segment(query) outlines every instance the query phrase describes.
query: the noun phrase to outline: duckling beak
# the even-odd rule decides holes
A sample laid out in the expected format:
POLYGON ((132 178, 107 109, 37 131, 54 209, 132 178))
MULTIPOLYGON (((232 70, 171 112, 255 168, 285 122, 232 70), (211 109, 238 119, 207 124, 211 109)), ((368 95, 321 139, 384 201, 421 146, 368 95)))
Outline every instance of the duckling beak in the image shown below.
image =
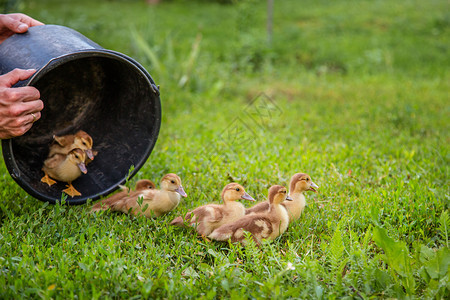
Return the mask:
POLYGON ((308 190, 308 191, 312 191, 316 193, 317 193, 317 190, 316 189, 320 188, 313 182, 311 182, 311 186, 308 190))
POLYGON ((293 199, 288 195, 285 200, 289 201, 293 201, 293 199))
POLYGON ((251 201, 255 201, 256 200, 252 198, 248 193, 244 193, 241 197, 243 199, 251 201))
POLYGON ((78 164, 77 164, 80 170, 85 174, 87 173, 87 169, 84 163, 83 162, 78 164))
POLYGON ((87 155, 90 160, 94 160, 94 155, 92 149, 89 149, 85 150, 86 155, 87 155))
POLYGON ((182 186, 181 185, 176 189, 174 190, 182 196, 185 197, 187 197, 187 195, 184 190, 182 186))

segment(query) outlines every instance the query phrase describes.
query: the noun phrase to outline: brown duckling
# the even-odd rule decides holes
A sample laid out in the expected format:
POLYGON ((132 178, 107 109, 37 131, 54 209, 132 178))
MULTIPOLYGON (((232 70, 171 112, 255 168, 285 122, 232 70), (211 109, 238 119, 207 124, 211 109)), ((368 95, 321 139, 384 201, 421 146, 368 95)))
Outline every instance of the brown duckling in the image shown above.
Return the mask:
POLYGON ((67 194, 72 197, 82 195, 73 187, 72 182, 79 177, 82 173, 86 174, 87 170, 85 164, 86 155, 84 151, 78 148, 72 150, 66 155, 56 153, 51 157, 47 158, 44 162, 44 165, 42 169, 46 175, 40 180, 45 183, 46 183, 50 186, 56 183, 52 178, 56 180, 68 183, 67 189, 62 190, 67 194))
POLYGON ((234 222, 229 224, 223 225, 212 232, 208 237, 214 240, 223 241, 239 242, 244 245, 247 243, 245 238, 244 231, 250 232, 253 239, 258 245, 262 239, 272 240, 279 236, 286 231, 289 223, 289 218, 285 207, 280 204, 286 200, 293 200, 287 195, 287 191, 285 187, 279 185, 275 185, 270 188, 268 193, 269 203, 269 209, 265 212, 245 216, 234 222))
POLYGON ((146 179, 142 179, 136 182, 135 189, 134 191, 130 189, 129 189, 125 186, 120 185, 121 191, 97 203, 92 207, 92 211, 97 211, 102 210, 102 206, 104 206, 108 208, 110 204, 129 196, 133 193, 138 192, 140 192, 144 190, 149 189, 151 190, 156 188, 155 184, 150 180, 146 179))
MULTIPOLYGON (((303 193, 306 191, 310 191, 317 192, 318 186, 313 182, 308 174, 302 173, 296 173, 291 177, 290 184, 289 195, 294 201, 286 201, 281 204, 287 209, 289 216, 290 222, 292 222, 299 219, 303 210, 304 210, 306 203, 305 197, 303 193)), ((259 213, 267 211, 269 207, 269 201, 264 201, 246 210, 246 214, 252 214, 259 213)))
POLYGON ((121 199, 105 203, 103 199, 101 206, 94 209, 92 211, 106 210, 110 208, 113 211, 119 211, 125 213, 130 213, 134 215, 143 215, 149 218, 154 217, 158 217, 172 210, 177 207, 181 199, 181 196, 188 197, 182 186, 180 177, 173 173, 169 173, 162 178, 160 183, 161 189, 152 189, 146 188, 139 191, 132 192, 131 194, 121 199), (138 200, 142 198, 142 203, 140 206, 138 200))
POLYGON ((61 136, 55 136, 52 144, 50 147, 48 157, 50 157, 56 154, 68 154, 72 150, 76 148, 83 149, 86 153, 87 159, 86 164, 94 160, 94 155, 96 155, 98 151, 92 150, 93 142, 92 137, 83 130, 80 130, 74 134, 67 135, 61 136))
POLYGON ((224 204, 209 204, 201 206, 186 214, 184 219, 180 216, 174 219, 170 224, 177 226, 184 226, 186 221, 191 226, 196 228, 196 230, 200 235, 205 236, 209 235, 214 230, 222 225, 234 222, 245 215, 245 207, 239 202, 235 202, 242 199, 255 201, 250 195, 246 193, 244 189, 240 184, 234 183, 230 183, 224 187, 221 196, 224 204))

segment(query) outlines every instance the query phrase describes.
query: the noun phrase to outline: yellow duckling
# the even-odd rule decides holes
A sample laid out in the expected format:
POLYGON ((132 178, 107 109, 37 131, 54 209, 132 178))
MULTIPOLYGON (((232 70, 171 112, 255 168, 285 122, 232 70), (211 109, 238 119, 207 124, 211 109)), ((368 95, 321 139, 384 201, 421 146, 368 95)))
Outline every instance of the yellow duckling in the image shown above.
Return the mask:
POLYGON ((121 191, 97 203, 93 206, 91 212, 96 211, 103 210, 102 206, 103 207, 109 208, 110 204, 129 196, 131 196, 133 193, 140 192, 147 189, 155 189, 156 187, 154 183, 150 180, 146 179, 141 179, 136 183, 134 191, 130 189, 129 189, 125 186, 120 186, 121 190, 121 191))
POLYGON ((79 177, 82 173, 86 174, 87 170, 85 164, 86 155, 84 151, 78 148, 77 148, 70 151, 67 155, 59 154, 55 154, 44 161, 44 165, 42 169, 46 175, 40 180, 45 183, 46 183, 50 186, 56 183, 52 178, 56 180, 68 183, 67 189, 62 190, 67 194, 72 197, 82 195, 73 187, 72 182, 79 177))
POLYGON ((244 231, 250 232, 254 241, 258 244, 264 239, 272 240, 279 236, 286 231, 289 223, 289 218, 285 207, 280 204, 286 200, 293 200, 287 195, 287 191, 285 187, 279 185, 275 185, 270 188, 268 193, 269 203, 269 209, 265 212, 250 215, 246 215, 240 219, 230 224, 223 225, 212 232, 208 237, 214 240, 223 241, 239 242, 244 245, 247 243, 245 238, 244 231))
POLYGON ((187 196, 182 186, 180 177, 175 174, 171 173, 164 176, 160 181, 161 189, 159 190, 146 188, 139 191, 136 191, 125 197, 112 202, 106 203, 103 200, 100 209, 92 209, 94 211, 111 209, 113 211, 119 211, 125 213, 130 213, 136 215, 143 215, 149 218, 154 217, 158 217, 172 210, 177 207, 181 199, 181 196, 186 197, 187 196), (141 206, 139 203, 138 199, 142 199, 141 206))
MULTIPOLYGON (((318 187, 311 179, 309 175, 304 173, 297 173, 292 176, 290 183, 290 190, 289 195, 294 201, 286 201, 281 204, 287 209, 290 221, 291 222, 298 220, 306 205, 306 200, 303 192, 307 191, 311 191, 316 192, 318 187)), ((264 201, 246 210, 246 214, 252 214, 259 213, 267 211, 269 207, 269 201, 264 201)))
POLYGON ((230 183, 224 187, 221 196, 224 204, 209 204, 201 206, 186 214, 184 219, 180 216, 174 219, 170 224, 177 226, 184 226, 186 221, 190 226, 195 227, 198 233, 203 236, 207 236, 214 230, 222 225, 234 222, 245 215, 245 207, 240 202, 236 202, 236 200, 245 199, 245 200, 256 201, 248 194, 247 194, 242 186, 236 183, 230 183))
POLYGON ((94 155, 96 155, 97 151, 92 150, 93 140, 91 136, 84 131, 80 130, 77 133, 69 135, 59 136, 54 136, 54 141, 50 147, 48 157, 50 157, 56 154, 62 154, 66 155, 72 150, 76 148, 83 149, 86 153, 87 159, 86 164, 94 160, 94 155))

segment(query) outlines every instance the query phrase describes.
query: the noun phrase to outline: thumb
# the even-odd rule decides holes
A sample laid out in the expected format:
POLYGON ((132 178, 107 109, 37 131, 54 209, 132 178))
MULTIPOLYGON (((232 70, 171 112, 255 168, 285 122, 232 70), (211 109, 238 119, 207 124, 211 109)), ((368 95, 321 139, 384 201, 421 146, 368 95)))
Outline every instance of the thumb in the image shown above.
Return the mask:
POLYGON ((30 69, 26 70, 22 69, 15 69, 1 76, 0 77, 0 85, 2 86, 11 87, 21 80, 25 80, 27 79, 37 71, 34 69, 30 69))
POLYGON ((23 33, 27 31, 28 29, 28 25, 24 23, 20 22, 19 23, 17 26, 16 32, 19 33, 23 33))
POLYGON ((15 33, 23 33, 27 31, 29 26, 26 23, 22 22, 20 18, 18 18, 10 16, 7 15, 8 18, 7 18, 3 21, 5 26, 10 30, 15 33))

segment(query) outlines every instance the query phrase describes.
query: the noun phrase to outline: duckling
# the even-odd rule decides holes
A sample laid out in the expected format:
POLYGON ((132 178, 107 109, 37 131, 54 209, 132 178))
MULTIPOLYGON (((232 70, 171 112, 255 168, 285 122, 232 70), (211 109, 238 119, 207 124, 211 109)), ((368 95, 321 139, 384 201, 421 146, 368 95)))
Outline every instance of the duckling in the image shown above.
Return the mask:
POLYGON ((150 180, 146 179, 141 179, 136 183, 134 191, 130 189, 129 189, 125 186, 120 185, 121 191, 97 203, 92 207, 92 211, 97 211, 102 210, 102 206, 104 206, 108 208, 110 203, 113 203, 124 198, 129 196, 133 193, 140 192, 147 189, 155 189, 156 187, 154 183, 150 180))
POLYGON ((141 190, 133 192, 129 195, 115 201, 108 201, 102 200, 100 208, 96 204, 92 211, 106 210, 110 208, 113 211, 119 211, 125 213, 130 213, 134 215, 143 215, 149 218, 154 217, 158 217, 172 210, 177 207, 181 199, 181 196, 188 197, 182 186, 180 177, 173 173, 169 173, 162 178, 160 184, 161 190, 145 188, 141 190), (142 199, 142 203, 140 207, 137 199, 142 199))
POLYGON ((212 232, 208 237, 214 240, 223 241, 239 242, 245 246, 247 242, 245 238, 244 231, 250 232, 254 241, 259 245, 261 240, 265 239, 272 240, 279 236, 286 231, 289 223, 289 217, 285 207, 280 204, 286 200, 290 201, 293 199, 288 196, 286 188, 280 185, 275 185, 270 188, 268 193, 269 205, 269 209, 265 212, 250 215, 246 215, 233 223, 223 225, 212 232))
MULTIPOLYGON (((311 191, 316 192, 318 187, 311 179, 309 175, 304 173, 296 173, 291 177, 290 184, 290 188, 289 195, 294 201, 286 201, 281 204, 287 209, 289 216, 290 223, 299 219, 304 209, 306 204, 306 200, 303 192, 307 191, 311 191)), ((269 201, 264 201, 246 210, 246 214, 253 214, 262 212, 267 211, 269 207, 269 201)))
MULTIPOLYGON (((135 191, 138 191, 146 189, 155 189, 156 187, 156 185, 150 180, 146 179, 142 179, 138 181, 137 182, 135 186, 135 191)), ((122 189, 127 188, 122 186, 121 186, 122 189)))
POLYGON ((42 169, 46 175, 40 180, 45 183, 46 183, 50 186, 56 183, 56 181, 51 179, 52 178, 64 182, 68 182, 67 188, 63 190, 66 194, 72 197, 82 195, 73 187, 72 182, 79 177, 82 173, 86 174, 87 170, 84 161, 85 163, 86 156, 84 151, 78 148, 75 148, 66 155, 57 153, 50 157, 45 160, 42 169))
POLYGON ((244 189, 240 184, 235 183, 231 183, 226 185, 222 191, 221 196, 224 204, 209 204, 201 206, 186 214, 184 219, 180 216, 174 219, 169 225, 184 226, 186 221, 191 226, 196 228, 196 230, 200 235, 205 236, 209 235, 214 230, 222 225, 234 222, 245 215, 245 207, 240 202, 236 202, 236 200, 244 199, 251 201, 255 201, 250 195, 246 193, 244 189))
POLYGON ((61 136, 53 136, 54 140, 50 147, 48 157, 50 157, 56 154, 67 154, 73 149, 78 148, 84 150, 86 153, 87 159, 86 163, 90 163, 94 158, 94 157, 98 152, 92 149, 93 144, 93 140, 91 136, 84 131, 80 130, 74 134, 61 136))

